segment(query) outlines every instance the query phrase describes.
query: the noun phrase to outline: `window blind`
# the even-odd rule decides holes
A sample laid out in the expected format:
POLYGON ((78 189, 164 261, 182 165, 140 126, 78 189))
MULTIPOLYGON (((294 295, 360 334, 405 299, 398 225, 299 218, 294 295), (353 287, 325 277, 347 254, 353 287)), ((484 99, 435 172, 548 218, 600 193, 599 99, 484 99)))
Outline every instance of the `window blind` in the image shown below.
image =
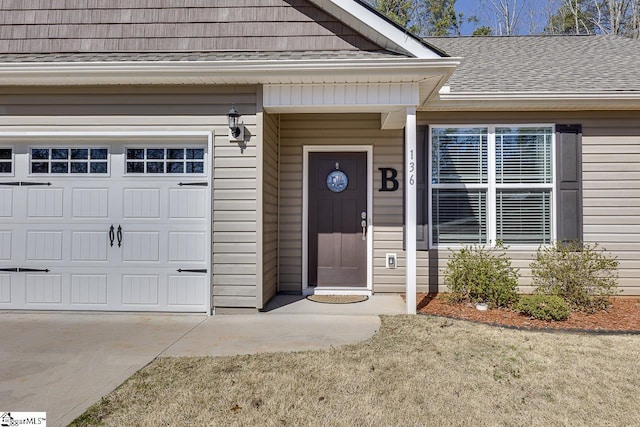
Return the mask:
POLYGON ((525 244, 545 244, 551 242, 551 192, 547 190, 536 191, 532 190, 498 190, 496 194, 496 238, 508 244, 512 243, 525 244))
POLYGON ((496 148, 496 184, 517 183, 552 183, 552 128, 546 127, 504 128, 498 127, 495 132, 496 148))
POLYGON ((487 192, 483 190, 434 189, 432 194, 433 200, 433 240, 435 244, 444 243, 486 243, 487 237, 487 192))
POLYGON ((482 128, 435 128, 432 134, 432 184, 456 183, 487 183, 487 128, 482 128))

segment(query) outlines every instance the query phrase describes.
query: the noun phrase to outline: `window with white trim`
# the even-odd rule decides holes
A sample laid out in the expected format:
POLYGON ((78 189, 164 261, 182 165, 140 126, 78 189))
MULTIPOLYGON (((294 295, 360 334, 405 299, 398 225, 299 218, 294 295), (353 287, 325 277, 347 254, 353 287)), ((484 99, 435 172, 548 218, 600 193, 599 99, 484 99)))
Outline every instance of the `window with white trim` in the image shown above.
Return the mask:
POLYGON ((109 170, 108 158, 109 150, 106 148, 72 147, 39 147, 30 149, 30 174, 108 174, 109 170))
POLYGON ((501 241, 508 245, 529 244, 534 245, 550 243, 553 239, 554 137, 553 126, 526 125, 522 126, 461 126, 431 127, 430 132, 430 158, 431 242, 432 246, 463 244, 489 244, 501 241))
POLYGON ((13 148, 0 147, 0 175, 13 175, 13 148))
POLYGON ((205 149, 197 147, 173 148, 147 147, 149 148, 126 148, 126 173, 131 174, 204 174, 205 153, 205 149))

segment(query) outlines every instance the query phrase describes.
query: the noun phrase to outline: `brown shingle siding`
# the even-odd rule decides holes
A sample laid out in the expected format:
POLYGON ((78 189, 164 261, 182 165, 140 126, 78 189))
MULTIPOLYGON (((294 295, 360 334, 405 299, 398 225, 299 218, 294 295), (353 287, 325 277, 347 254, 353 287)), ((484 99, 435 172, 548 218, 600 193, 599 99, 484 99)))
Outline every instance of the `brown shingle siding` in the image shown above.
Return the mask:
POLYGON ((373 51, 381 48, 305 0, 82 0, 0 0, 0 53, 94 52, 246 50, 265 51, 292 50, 354 50, 373 51))

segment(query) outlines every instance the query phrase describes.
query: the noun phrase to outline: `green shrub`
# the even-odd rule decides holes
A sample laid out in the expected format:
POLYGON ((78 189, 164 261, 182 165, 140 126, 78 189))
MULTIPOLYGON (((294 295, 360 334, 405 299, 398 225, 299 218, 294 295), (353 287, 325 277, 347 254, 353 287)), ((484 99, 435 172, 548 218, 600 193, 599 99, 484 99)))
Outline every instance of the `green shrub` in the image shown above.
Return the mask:
POLYGON ((511 266, 511 260, 505 256, 506 248, 500 244, 495 247, 474 246, 466 246, 454 253, 448 262, 445 274, 445 283, 451 292, 454 300, 462 302, 484 302, 493 307, 509 307, 518 300, 519 296, 516 291, 518 283, 518 270, 511 266))
POLYGON ((541 320, 565 320, 569 317, 570 311, 569 307, 565 301, 560 297, 555 295, 527 295, 522 297, 516 305, 515 309, 521 313, 535 318, 541 320))
POLYGON ((537 252, 536 259, 531 264, 534 285, 538 294, 555 295, 562 297, 572 310, 590 312, 606 309, 610 303, 609 298, 617 293, 618 271, 618 261, 604 250, 600 249, 597 244, 584 244, 579 241, 569 243, 558 243, 548 246, 540 247, 537 252))

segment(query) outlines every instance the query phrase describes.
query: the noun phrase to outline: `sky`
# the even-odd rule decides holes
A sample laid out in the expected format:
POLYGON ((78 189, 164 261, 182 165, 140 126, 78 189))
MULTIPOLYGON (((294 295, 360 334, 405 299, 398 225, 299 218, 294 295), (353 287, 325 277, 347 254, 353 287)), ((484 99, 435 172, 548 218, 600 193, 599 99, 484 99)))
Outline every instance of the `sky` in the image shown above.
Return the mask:
MULTIPOLYGON (((481 20, 480 24, 463 24, 462 29, 462 35, 471 35, 476 25, 486 25, 491 26, 491 23, 486 22, 486 12, 482 11, 482 0, 456 0, 455 7, 458 12, 463 12, 465 18, 475 15, 481 20)), ((549 1, 547 0, 526 0, 527 6, 534 9, 536 12, 540 13, 540 19, 545 19, 541 17, 545 14, 539 12, 548 7, 549 1)), ((528 33, 528 18, 525 13, 521 18, 521 26, 520 33, 528 33)), ((536 25, 539 31, 543 26, 541 22, 536 25)), ((525 0, 518 0, 516 4, 523 4, 525 0)))
MULTIPOLYGON (((455 4, 456 10, 464 13, 464 17, 467 18, 473 15, 477 15, 481 19, 481 14, 479 2, 476 0, 457 0, 455 4)), ((474 29, 474 24, 463 24, 462 29, 462 35, 471 35, 474 29)))

